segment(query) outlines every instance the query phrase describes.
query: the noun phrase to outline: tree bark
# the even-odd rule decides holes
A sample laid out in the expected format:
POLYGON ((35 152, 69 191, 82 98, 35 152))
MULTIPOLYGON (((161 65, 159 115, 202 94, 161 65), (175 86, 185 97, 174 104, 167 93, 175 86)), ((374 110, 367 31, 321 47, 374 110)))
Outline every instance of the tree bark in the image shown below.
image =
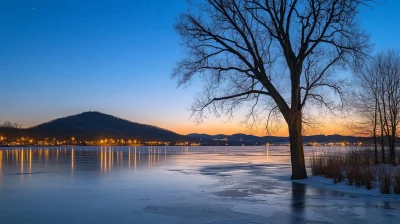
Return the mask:
POLYGON ((302 139, 302 115, 301 111, 299 111, 292 109, 288 120, 288 124, 290 139, 291 162, 292 164, 292 174, 291 179, 296 180, 303 179, 307 179, 307 171, 306 173, 304 154, 302 139))

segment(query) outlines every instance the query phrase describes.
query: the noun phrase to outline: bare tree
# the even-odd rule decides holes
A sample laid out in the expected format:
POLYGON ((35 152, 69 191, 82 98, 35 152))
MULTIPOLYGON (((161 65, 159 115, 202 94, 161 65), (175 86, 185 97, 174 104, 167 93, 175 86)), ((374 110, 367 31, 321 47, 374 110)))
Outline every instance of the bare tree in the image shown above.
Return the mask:
POLYGON ((396 138, 398 131, 400 123, 400 53, 393 50, 388 51, 379 53, 376 57, 375 62, 375 66, 376 72, 379 76, 380 82, 380 100, 382 119, 382 127, 388 141, 390 162, 395 165, 396 161, 395 151, 396 145, 396 138))
MULTIPOLYGON (((267 110, 274 112, 278 110, 288 125, 292 168, 292 179, 307 179, 302 139, 303 123, 303 109, 307 106, 315 104, 333 111, 343 97, 343 81, 335 76, 337 69, 343 68, 366 54, 369 48, 367 35, 360 30, 355 18, 361 5, 367 4, 369 0, 219 0, 208 0, 192 3, 193 9, 179 17, 176 27, 187 53, 179 63, 173 73, 173 77, 178 77, 180 85, 188 85, 196 74, 200 74, 206 84, 204 90, 196 99, 192 107, 193 114, 201 123, 206 108, 218 116, 222 113, 231 115, 241 106, 251 103, 256 106, 263 102, 273 102, 267 110), (334 93, 338 97, 332 97, 334 93)), ((257 111, 250 109, 250 113, 269 113, 262 109, 257 111)))
POLYGON ((0 125, 0 127, 13 128, 22 128, 23 125, 21 124, 15 123, 11 123, 10 121, 6 121, 0 125))
POLYGON ((400 121, 400 53, 393 50, 380 52, 373 58, 366 63, 356 72, 357 82, 359 87, 355 94, 356 98, 354 105, 359 116, 357 130, 365 130, 367 135, 368 133, 373 135, 375 144, 375 154, 377 158, 377 135, 380 134, 380 141, 382 153, 381 158, 382 162, 386 163, 385 152, 385 143, 387 143, 389 150, 390 163, 396 163, 395 158, 396 137, 398 133, 400 121))
MULTIPOLYGON (((356 77, 355 82, 358 88, 353 91, 353 96, 352 105, 355 109, 355 116, 351 116, 350 127, 354 135, 372 136, 374 144, 375 164, 379 164, 378 145, 378 128, 382 126, 380 113, 380 103, 379 99, 380 85, 379 86, 380 80, 379 76, 376 72, 374 58, 370 58, 370 62, 363 64, 356 70, 355 75, 356 77)), ((383 139, 381 136, 382 156, 382 162, 385 162, 384 144, 383 139)))

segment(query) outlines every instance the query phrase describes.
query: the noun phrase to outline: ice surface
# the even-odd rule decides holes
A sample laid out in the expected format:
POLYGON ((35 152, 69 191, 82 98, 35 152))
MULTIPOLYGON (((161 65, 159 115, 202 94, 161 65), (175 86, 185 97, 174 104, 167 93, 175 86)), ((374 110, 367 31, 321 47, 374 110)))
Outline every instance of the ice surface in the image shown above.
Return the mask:
POLYGON ((78 147, 76 148, 49 148, 1 149, 0 176, 0 223, 177 223, 216 223, 220 224, 257 223, 397 223, 400 218, 400 197, 395 195, 380 195, 377 190, 370 191, 341 184, 334 185, 331 180, 311 176, 307 180, 291 181, 288 148, 284 147, 232 147, 124 147, 112 148, 78 147))

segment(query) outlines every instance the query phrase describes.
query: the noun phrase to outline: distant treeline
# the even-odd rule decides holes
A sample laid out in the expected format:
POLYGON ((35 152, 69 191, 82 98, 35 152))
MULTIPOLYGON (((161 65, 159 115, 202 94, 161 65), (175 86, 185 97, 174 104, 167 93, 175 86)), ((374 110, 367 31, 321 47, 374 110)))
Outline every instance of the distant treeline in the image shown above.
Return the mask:
MULTIPOLYGON (((202 143, 206 144, 207 142, 214 145, 214 142, 219 142, 221 143, 226 142, 239 144, 241 143, 246 145, 252 143, 256 143, 260 145, 268 143, 275 144, 282 144, 289 143, 289 137, 271 136, 258 136, 242 134, 226 135, 218 135, 196 134, 191 134, 187 135, 194 139, 198 140, 202 143)), ((313 135, 311 136, 303 136, 303 141, 305 144, 318 143, 348 143, 352 144, 355 143, 372 144, 372 137, 343 136, 341 135, 313 135)))

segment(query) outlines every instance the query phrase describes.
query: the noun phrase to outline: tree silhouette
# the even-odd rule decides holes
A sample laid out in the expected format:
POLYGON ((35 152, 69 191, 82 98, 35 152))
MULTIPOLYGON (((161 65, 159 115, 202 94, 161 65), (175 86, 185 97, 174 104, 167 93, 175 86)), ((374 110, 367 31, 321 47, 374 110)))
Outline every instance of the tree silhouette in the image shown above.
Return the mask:
POLYGON ((10 121, 6 121, 0 125, 0 127, 13 128, 22 128, 23 125, 21 124, 15 123, 11 123, 10 121))
MULTIPOLYGON (((396 145, 396 137, 399 136, 400 116, 400 52, 393 50, 389 50, 378 53, 375 57, 370 59, 367 64, 362 66, 356 74, 356 81, 360 88, 356 92, 357 99, 355 106, 359 115, 360 119, 359 123, 364 122, 367 120, 371 121, 373 125, 364 125, 366 130, 371 130, 375 139, 380 134, 382 155, 381 158, 382 162, 385 163, 385 142, 388 142, 390 162, 396 165, 396 157, 395 153, 396 145)), ((375 153, 377 158, 377 141, 375 140, 375 153)))
POLYGON ((256 118, 260 113, 268 114, 267 118, 278 111, 287 123, 290 137, 290 147, 292 167, 292 179, 302 179, 307 178, 302 140, 303 111, 306 105, 319 105, 333 111, 338 102, 332 96, 332 92, 343 98, 343 81, 335 76, 337 70, 355 62, 366 54, 369 48, 367 35, 360 30, 355 18, 361 5, 366 5, 370 0, 208 0, 192 2, 193 9, 188 12, 181 14, 176 24, 176 29, 187 52, 172 73, 179 81, 179 85, 188 85, 195 75, 199 74, 205 81, 205 89, 195 100, 191 108, 198 123, 203 121, 204 111, 207 107, 218 116, 222 113, 230 115, 242 105, 252 102, 248 117, 256 118), (254 109, 264 101, 270 105, 260 110, 254 109))

